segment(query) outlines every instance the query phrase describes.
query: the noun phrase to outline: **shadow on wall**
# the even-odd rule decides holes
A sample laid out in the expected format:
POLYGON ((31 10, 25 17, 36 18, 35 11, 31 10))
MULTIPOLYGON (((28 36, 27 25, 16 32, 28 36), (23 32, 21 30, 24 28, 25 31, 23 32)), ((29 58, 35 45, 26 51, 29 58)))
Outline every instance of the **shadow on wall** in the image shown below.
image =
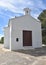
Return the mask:
POLYGON ((32 49, 30 50, 31 49, 27 50, 16 50, 15 52, 23 53, 26 54, 34 56, 38 57, 36 56, 45 56, 46 54, 46 46, 44 46, 41 48, 32 49))

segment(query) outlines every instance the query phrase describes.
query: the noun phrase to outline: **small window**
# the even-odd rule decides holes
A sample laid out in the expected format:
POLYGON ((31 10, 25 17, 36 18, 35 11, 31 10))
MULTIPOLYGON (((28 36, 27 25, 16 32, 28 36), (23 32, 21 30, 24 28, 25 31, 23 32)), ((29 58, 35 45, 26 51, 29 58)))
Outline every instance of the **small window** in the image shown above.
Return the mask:
POLYGON ((19 40, 17 37, 16 39, 17 43, 19 40))
POLYGON ((28 14, 28 11, 27 12, 28 14))

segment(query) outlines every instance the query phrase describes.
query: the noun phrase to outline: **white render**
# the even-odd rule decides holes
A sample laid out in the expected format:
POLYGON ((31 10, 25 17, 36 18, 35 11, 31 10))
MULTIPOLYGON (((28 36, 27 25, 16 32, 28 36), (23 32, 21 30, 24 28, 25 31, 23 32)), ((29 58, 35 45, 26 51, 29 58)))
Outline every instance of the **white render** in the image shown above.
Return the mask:
POLYGON ((25 15, 18 17, 17 17, 10 19, 8 26, 9 27, 5 27, 4 30, 4 46, 5 48, 9 48, 11 50, 26 49, 37 48, 42 47, 42 36, 41 27, 41 23, 42 22, 38 21, 32 17, 29 13, 30 13, 30 9, 28 8, 23 9, 25 10, 25 15), (28 30, 32 31, 32 46, 23 46, 23 30, 28 30), (19 38, 19 41, 17 43, 16 38, 19 38), (27 11, 28 11, 28 12, 27 13, 27 11))

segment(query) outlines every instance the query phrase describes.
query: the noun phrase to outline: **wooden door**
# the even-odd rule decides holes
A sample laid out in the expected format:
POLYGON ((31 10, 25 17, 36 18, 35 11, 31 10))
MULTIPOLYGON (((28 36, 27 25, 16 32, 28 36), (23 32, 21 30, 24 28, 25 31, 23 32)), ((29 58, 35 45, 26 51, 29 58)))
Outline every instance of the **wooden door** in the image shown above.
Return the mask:
POLYGON ((32 46, 32 31, 28 31, 24 30, 23 33, 23 46, 32 46))

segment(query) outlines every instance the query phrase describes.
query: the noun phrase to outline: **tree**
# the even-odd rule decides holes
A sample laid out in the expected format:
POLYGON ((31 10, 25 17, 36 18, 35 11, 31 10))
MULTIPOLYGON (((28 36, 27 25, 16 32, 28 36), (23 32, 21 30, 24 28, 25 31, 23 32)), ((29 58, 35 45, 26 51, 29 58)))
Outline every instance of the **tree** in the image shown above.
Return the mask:
POLYGON ((39 16, 38 18, 42 23, 42 28, 46 29, 46 10, 43 10, 39 16))
POLYGON ((42 41, 45 45, 46 43, 46 10, 43 10, 40 14, 38 18, 40 20, 42 24, 42 41))
POLYGON ((0 43, 4 43, 4 37, 1 37, 0 42, 0 43))

